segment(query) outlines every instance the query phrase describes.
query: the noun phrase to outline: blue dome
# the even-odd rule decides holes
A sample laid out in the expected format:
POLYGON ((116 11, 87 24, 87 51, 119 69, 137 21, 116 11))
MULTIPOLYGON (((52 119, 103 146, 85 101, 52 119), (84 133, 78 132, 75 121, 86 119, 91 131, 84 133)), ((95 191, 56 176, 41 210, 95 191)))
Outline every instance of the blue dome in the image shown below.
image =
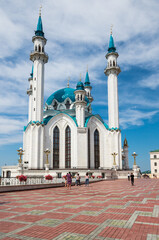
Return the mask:
MULTIPOLYGON (((59 90, 58 90, 51 95, 47 100, 46 103, 47 105, 51 105, 53 100, 55 99, 59 102, 61 103, 65 101, 65 99, 70 98, 71 101, 74 102, 75 102, 75 96, 74 91, 77 89, 69 88, 64 88, 59 90)), ((87 97, 85 97, 85 100, 88 104, 89 102, 89 101, 87 97)))
POLYGON ((79 90, 84 90, 84 86, 82 82, 80 81, 79 81, 76 86, 76 89, 79 90))

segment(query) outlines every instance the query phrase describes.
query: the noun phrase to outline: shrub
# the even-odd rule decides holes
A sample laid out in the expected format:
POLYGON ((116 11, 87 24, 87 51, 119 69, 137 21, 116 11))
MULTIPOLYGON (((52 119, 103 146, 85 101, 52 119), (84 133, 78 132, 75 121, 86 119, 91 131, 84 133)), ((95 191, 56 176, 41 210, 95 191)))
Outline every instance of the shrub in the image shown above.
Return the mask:
POLYGON ((48 180, 52 180, 54 178, 50 175, 48 175, 44 177, 46 178, 44 179, 48 180))
POLYGON ((27 176, 21 175, 19 176, 17 176, 20 182, 24 181, 25 183, 27 180, 27 176))

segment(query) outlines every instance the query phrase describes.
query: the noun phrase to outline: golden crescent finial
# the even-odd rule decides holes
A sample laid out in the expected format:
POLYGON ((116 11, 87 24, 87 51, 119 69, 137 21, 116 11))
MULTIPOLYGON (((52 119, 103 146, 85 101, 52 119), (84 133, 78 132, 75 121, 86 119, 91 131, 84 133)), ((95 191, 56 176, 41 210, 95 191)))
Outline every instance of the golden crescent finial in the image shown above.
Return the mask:
POLYGON ((41 16, 41 14, 42 4, 39 9, 39 16, 41 16))
POLYGON ((80 82, 81 80, 81 72, 80 74, 80 82))
POLYGON ((70 77, 68 77, 68 81, 67 86, 69 89, 69 85, 70 77))
POLYGON ((112 32, 113 24, 111 24, 110 33, 112 36, 112 32))

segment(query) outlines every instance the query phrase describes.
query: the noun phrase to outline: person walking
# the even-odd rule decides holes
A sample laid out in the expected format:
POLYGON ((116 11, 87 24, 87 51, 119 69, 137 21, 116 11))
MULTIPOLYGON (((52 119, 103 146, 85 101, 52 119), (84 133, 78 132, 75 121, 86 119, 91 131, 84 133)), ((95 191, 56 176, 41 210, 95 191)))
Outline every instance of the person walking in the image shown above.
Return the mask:
POLYGON ((132 186, 134 186, 134 174, 132 172, 130 176, 132 186))
POLYGON ((80 186, 80 178, 79 173, 77 173, 76 178, 76 185, 79 186, 80 186))
POLYGON ((71 190, 72 177, 70 171, 67 175, 67 189, 70 189, 71 190))
POLYGON ((128 175, 128 181, 130 181, 130 176, 129 171, 127 177, 128 175))
POLYGON ((85 178, 85 186, 89 186, 89 175, 87 171, 85 178))

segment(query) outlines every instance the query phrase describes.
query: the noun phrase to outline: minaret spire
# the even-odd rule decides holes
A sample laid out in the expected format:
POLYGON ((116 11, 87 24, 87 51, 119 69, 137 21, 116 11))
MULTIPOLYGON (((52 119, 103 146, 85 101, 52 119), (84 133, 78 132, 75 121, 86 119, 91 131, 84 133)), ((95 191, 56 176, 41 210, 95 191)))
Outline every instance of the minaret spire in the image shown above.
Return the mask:
POLYGON ((109 43, 108 52, 106 56, 107 62, 108 60, 107 66, 104 72, 108 77, 108 109, 109 115, 108 113, 109 119, 109 127, 112 128, 119 128, 119 118, 118 99, 118 77, 117 77, 120 72, 121 71, 119 66, 117 64, 118 53, 116 51, 112 34, 112 25, 111 27, 111 31, 109 43))
POLYGON ((32 40, 34 44, 34 51, 31 52, 30 56, 30 60, 33 61, 34 68, 33 71, 33 75, 34 79, 33 84, 33 97, 34 101, 32 103, 32 121, 38 121, 42 122, 43 120, 43 111, 44 91, 44 64, 47 63, 48 59, 48 55, 45 52, 44 48, 47 40, 45 39, 42 25, 41 12, 41 8, 40 6, 38 22, 37 26, 37 30, 35 32, 35 36, 33 36, 32 40))
POLYGON ((90 81, 88 71, 88 66, 87 64, 87 68, 85 80, 84 86, 85 84, 84 88, 86 92, 86 95, 90 102, 90 104, 93 100, 93 96, 92 98, 91 93, 92 86, 90 85, 90 81))
POLYGON ((42 6, 40 6, 39 12, 39 16, 38 20, 37 29, 35 32, 36 37, 37 36, 41 36, 44 37, 43 26, 42 24, 41 11, 42 6))

